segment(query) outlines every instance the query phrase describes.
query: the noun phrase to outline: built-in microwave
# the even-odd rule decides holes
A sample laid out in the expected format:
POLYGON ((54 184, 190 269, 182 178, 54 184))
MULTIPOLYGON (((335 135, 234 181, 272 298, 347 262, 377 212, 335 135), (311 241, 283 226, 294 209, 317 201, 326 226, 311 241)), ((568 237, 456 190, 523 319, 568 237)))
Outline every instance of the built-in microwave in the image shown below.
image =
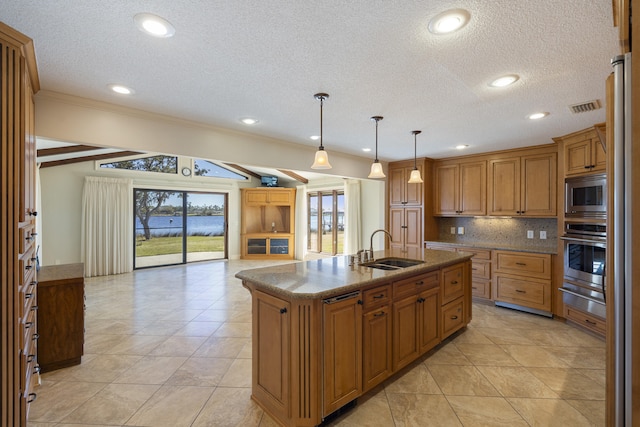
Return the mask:
POLYGON ((588 218, 606 218, 606 212, 607 197, 606 178, 606 174, 597 174, 575 177, 569 177, 565 179, 565 217, 588 218))

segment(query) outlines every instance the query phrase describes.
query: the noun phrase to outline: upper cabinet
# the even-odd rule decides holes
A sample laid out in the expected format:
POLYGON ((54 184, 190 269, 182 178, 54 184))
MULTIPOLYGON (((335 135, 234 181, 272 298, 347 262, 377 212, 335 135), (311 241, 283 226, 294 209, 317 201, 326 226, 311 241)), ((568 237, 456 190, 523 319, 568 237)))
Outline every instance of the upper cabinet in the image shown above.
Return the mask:
MULTIPOLYGON (((411 205, 415 206, 423 204, 423 192, 424 194, 423 184, 409 184, 408 182, 411 172, 414 168, 414 161, 403 161, 399 162, 395 162, 389 165, 389 205, 411 205)), ((416 166, 420 172, 424 181, 424 159, 418 159, 416 166)))
POLYGON ((606 153, 604 147, 606 141, 604 141, 605 135, 601 130, 603 125, 597 125, 592 127, 567 135, 561 137, 553 138, 556 142, 564 144, 564 172, 566 176, 604 172, 606 169, 606 153))
POLYGON ((460 162, 444 161, 435 163, 434 170, 434 215, 441 216, 471 216, 486 215, 486 161, 468 162, 460 162))
POLYGON ((541 217, 556 216, 557 212, 556 190, 557 186, 557 152, 542 152, 538 154, 532 154, 514 157, 500 158, 489 160, 488 175, 488 215, 496 215, 541 217))

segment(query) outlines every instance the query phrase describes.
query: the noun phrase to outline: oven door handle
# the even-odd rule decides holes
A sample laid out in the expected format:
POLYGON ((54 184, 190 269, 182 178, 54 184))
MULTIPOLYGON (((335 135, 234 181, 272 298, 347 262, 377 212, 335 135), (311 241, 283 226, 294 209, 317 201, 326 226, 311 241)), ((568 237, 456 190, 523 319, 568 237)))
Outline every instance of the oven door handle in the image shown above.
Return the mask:
POLYGON ((569 241, 573 242, 586 243, 590 244, 594 246, 606 248, 606 241, 589 239, 582 238, 570 236, 561 236, 560 239, 562 240, 569 241))
POLYGON ((582 298, 586 299, 591 301, 602 305, 606 305, 604 301, 582 294, 578 293, 569 289, 563 287, 558 289, 561 290, 559 291, 566 293, 582 298))

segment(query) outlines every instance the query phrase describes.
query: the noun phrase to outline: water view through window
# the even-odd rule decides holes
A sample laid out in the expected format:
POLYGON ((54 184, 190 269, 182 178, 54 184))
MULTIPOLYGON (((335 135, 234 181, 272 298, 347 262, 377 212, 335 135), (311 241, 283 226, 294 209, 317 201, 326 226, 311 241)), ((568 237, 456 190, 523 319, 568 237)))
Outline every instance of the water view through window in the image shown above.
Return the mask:
POLYGON ((218 193, 208 193, 162 190, 134 189, 134 217, 135 251, 134 268, 140 268, 205 260, 223 259, 227 257, 226 248, 226 194, 218 193))

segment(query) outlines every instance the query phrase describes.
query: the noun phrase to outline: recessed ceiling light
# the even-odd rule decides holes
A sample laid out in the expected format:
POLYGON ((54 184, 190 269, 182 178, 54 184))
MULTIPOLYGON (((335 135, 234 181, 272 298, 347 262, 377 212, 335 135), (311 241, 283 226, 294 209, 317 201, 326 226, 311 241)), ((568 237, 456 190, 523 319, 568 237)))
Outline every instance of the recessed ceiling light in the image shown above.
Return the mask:
POLYGON ((134 16, 134 21, 139 29, 144 32, 155 37, 164 38, 172 37, 175 33, 175 27, 165 19, 156 15, 145 13, 141 13, 134 16))
POLYGON ((526 117, 531 120, 536 120, 541 119, 549 115, 549 113, 547 112, 540 112, 538 113, 534 113, 526 117))
POLYGON ((122 85, 116 84, 110 84, 108 86, 110 90, 116 93, 124 95, 130 95, 134 93, 134 90, 128 87, 122 85))
POLYGON ((245 124, 248 125, 253 125, 258 123, 258 120, 252 118, 246 117, 247 118, 242 118, 240 121, 245 124))
POLYGON ((494 87, 505 87, 510 85, 516 82, 519 78, 519 76, 515 74, 512 74, 508 75, 502 76, 494 80, 490 83, 489 82, 489 86, 494 87))
POLYGON ((312 135, 314 136, 310 136, 310 139, 316 141, 314 140, 319 140, 320 138, 320 136, 316 135, 312 135))
POLYGON ((470 145, 460 144, 455 147, 456 149, 461 150, 466 148, 470 145))
POLYGON ((371 148, 362 148, 362 151, 365 152, 371 152, 371 148))
POLYGON ((469 12, 463 9, 452 9, 441 13, 432 18, 428 26, 429 31, 434 34, 447 34, 459 30, 467 24, 470 18, 469 12))

